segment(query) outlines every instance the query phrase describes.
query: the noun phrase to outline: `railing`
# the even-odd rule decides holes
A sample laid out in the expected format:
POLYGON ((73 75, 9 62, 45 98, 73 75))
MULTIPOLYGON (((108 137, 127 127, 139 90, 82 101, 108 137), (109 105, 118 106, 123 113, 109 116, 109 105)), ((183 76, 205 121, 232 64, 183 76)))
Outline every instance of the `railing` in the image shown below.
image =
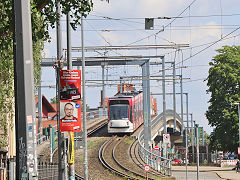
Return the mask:
POLYGON ((171 176, 172 175, 171 166, 171 160, 166 158, 164 158, 144 148, 143 142, 144 136, 144 131, 141 131, 139 134, 138 138, 139 150, 139 154, 143 161, 147 164, 151 166, 151 168, 152 168, 160 172, 165 175, 171 176))
POLYGON ((105 111, 101 110, 98 110, 86 112, 86 118, 87 120, 101 117, 106 116, 108 115, 107 110, 107 108, 105 111))
POLYGON ((38 180, 58 180, 58 165, 56 164, 43 163, 39 163, 38 166, 38 180))
MULTIPOLYGON (((151 166, 151 168, 152 168, 160 172, 165 175, 171 176, 172 175, 171 164, 171 160, 160 156, 155 153, 157 152, 152 152, 147 149, 144 148, 144 129, 139 133, 138 137, 139 153, 139 154, 143 161, 147 164, 151 166)), ((152 126, 154 126, 158 123, 162 123, 160 122, 161 116, 161 114, 157 116, 152 120, 152 126)))

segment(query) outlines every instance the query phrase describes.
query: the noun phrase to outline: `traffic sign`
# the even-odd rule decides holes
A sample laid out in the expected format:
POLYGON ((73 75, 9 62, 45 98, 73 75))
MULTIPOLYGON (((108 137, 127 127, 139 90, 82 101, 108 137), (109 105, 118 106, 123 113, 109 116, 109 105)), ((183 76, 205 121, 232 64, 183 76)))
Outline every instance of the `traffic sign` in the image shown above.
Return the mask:
POLYGON ((170 134, 163 134, 163 143, 168 144, 166 143, 170 143, 170 134))
POLYGON ((156 145, 154 149, 157 151, 159 151, 159 147, 157 146, 156 145))
POLYGON ((150 171, 150 166, 149 165, 145 165, 144 168, 145 171, 148 172, 150 171))

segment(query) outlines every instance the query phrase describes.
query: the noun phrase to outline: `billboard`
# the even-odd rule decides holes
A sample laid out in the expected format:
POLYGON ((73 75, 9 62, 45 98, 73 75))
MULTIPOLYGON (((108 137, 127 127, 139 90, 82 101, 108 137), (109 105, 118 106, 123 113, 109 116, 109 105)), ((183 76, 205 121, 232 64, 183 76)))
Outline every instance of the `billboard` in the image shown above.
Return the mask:
POLYGON ((60 131, 62 132, 66 131, 75 132, 80 132, 81 130, 81 78, 81 71, 79 70, 61 70, 60 73, 60 131))

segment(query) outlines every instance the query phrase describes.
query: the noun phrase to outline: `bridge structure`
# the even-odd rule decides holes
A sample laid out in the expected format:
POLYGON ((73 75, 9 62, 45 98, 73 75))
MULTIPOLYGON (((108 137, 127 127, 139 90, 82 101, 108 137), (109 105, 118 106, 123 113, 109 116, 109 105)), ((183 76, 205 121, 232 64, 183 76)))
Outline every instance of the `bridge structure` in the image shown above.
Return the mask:
POLYGON ((150 148, 146 148, 144 140, 145 133, 143 129, 138 135, 139 153, 139 154, 146 164, 150 165, 151 167, 152 168, 158 171, 163 171, 162 173, 166 175, 171 176, 172 175, 171 164, 171 159, 167 154, 167 148, 162 146, 163 142, 163 136, 164 132, 166 132, 171 135, 170 136, 170 145, 168 144, 170 147, 175 145, 175 147, 178 145, 183 146, 183 135, 180 133, 183 132, 184 127, 183 120, 179 115, 172 110, 166 110, 162 113, 158 115, 151 120, 151 146, 150 148), (159 145, 159 149, 157 151, 154 147, 159 145), (174 118, 176 121, 176 126, 175 128, 174 122, 174 118))
MULTIPOLYGON (((170 134, 170 141, 172 145, 177 144, 179 144, 178 145, 183 143, 183 135, 180 133, 183 132, 184 127, 183 120, 180 116, 172 110, 169 109, 165 111, 166 123, 167 134, 170 134), (175 113, 176 121, 176 129, 174 132, 174 113, 175 113)), ((157 123, 153 126, 152 127, 151 141, 153 146, 157 145, 163 140, 164 128, 164 114, 162 113, 156 117, 158 123, 157 123)))

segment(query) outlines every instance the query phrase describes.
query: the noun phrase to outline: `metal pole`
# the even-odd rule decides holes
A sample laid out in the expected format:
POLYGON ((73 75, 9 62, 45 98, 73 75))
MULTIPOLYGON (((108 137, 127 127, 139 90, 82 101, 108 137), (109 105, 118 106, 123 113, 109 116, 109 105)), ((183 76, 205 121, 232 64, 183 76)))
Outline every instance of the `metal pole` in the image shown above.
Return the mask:
POLYGON ((203 127, 201 127, 202 131, 202 146, 204 146, 204 134, 203 127))
MULTIPOLYGON (((72 50, 71 41, 71 33, 70 16, 70 12, 68 12, 66 16, 67 22, 66 21, 67 29, 67 69, 72 70, 72 59, 71 48, 72 50)), ((72 163, 68 163, 69 167, 69 179, 71 180, 75 179, 75 168, 74 161, 70 162, 72 163)), ((64 150, 67 151, 66 139, 64 145, 64 150), (65 148, 66 146, 66 150, 65 148)), ((65 176, 66 180, 68 178, 67 175, 67 167, 65 170, 65 176)), ((71 152, 71 154, 73 153, 74 155, 74 149, 75 148, 71 148, 71 149, 73 152, 71 152)), ((73 139, 69 137, 68 138, 69 141, 73 139)), ((66 132, 65 135, 67 135, 66 132)), ((74 144, 74 139, 73 142, 74 144)), ((71 133, 73 133, 72 131, 71 133)), ((65 160, 67 161, 67 159, 65 160)), ((67 162, 65 163, 67 164, 67 162)))
POLYGON ((187 130, 185 127, 185 158, 186 172, 186 180, 188 179, 188 175, 187 162, 187 154, 188 148, 187 150, 188 145, 187 138, 188 140, 187 135, 187 130))
POLYGON ((88 168, 87 151, 87 136, 86 119, 86 103, 85 86, 85 63, 84 46, 84 36, 83 29, 84 31, 83 22, 83 15, 81 18, 81 34, 82 52, 82 85, 83 109, 83 123, 84 141, 84 179, 87 180, 88 180, 88 168))
POLYGON ((53 139, 52 135, 53 131, 52 133, 53 130, 51 126, 50 129, 50 163, 52 163, 52 156, 53 148, 52 150, 53 146, 53 139))
POLYGON ((187 132, 189 136, 189 118, 188 114, 189 116, 188 109, 188 93, 185 93, 186 97, 186 110, 187 124, 187 132))
POLYGON ((176 99, 175 84, 176 73, 175 68, 175 61, 174 59, 173 68, 173 103, 174 117, 174 132, 176 132, 176 99))
POLYGON ((196 129, 195 124, 196 126, 196 121, 192 121, 194 122, 194 146, 196 146, 196 129))
POLYGON ((123 91, 122 85, 122 81, 123 77, 120 77, 120 93, 124 92, 123 91))
POLYGON ((102 65, 102 84, 103 82, 102 91, 102 104, 103 112, 105 115, 105 78, 104 69, 104 65, 102 65))
POLYGON ((196 138, 197 144, 196 142, 197 156, 197 180, 199 180, 199 147, 198 134, 198 124, 196 124, 195 128, 196 126, 196 138))
MULTIPOLYGON (((58 66, 56 69, 57 78, 56 81, 56 88, 57 104, 58 102, 57 109, 57 113, 58 131, 58 178, 59 180, 63 180, 65 179, 64 172, 65 167, 64 160, 64 152, 63 147, 64 139, 63 141, 64 136, 63 135, 60 131, 60 95, 59 91, 60 87, 60 70, 58 66)), ((61 27, 60 18, 57 22, 56 28, 57 30, 57 60, 60 60, 62 57, 62 42, 61 27)), ((58 1, 57 5, 57 9, 56 10, 60 17, 61 12, 60 5, 60 4, 58 1)))
POLYGON ((36 134, 40 135, 36 138, 40 139, 41 138, 42 130, 42 101, 41 86, 41 81, 40 79, 38 90, 38 133, 36 134))
POLYGON ((15 108, 16 142, 16 179, 22 179, 20 180, 31 179, 37 179, 37 165, 36 142, 36 131, 35 104, 34 91, 33 68, 32 41, 31 13, 30 8, 30 0, 14 0, 13 3, 14 34, 13 50, 14 54, 14 75, 15 97, 15 108))
POLYGON ((190 116, 191 114, 191 137, 192 135, 191 139, 192 151, 192 161, 194 164, 194 139, 193 126, 193 115, 191 112, 190 116))
POLYGON ((162 76, 163 78, 162 83, 163 99, 163 114, 164 130, 164 134, 168 133, 167 132, 166 123, 166 99, 165 84, 165 57, 163 57, 162 60, 162 76))
POLYGON ((144 120, 144 147, 145 149, 149 149, 148 142, 148 138, 149 140, 148 135, 149 137, 148 130, 148 118, 147 101, 147 82, 146 78, 147 74, 146 68, 146 64, 145 62, 142 66, 142 77, 143 81, 142 79, 143 89, 143 104, 144 120))
POLYGON ((148 120, 148 138, 149 150, 151 150, 151 136, 152 138, 151 133, 151 113, 150 100, 151 102, 150 97, 150 79, 149 81, 150 75, 149 65, 150 66, 149 60, 145 63, 146 65, 146 70, 147 86, 147 104, 148 120))
MULTIPOLYGON (((182 79, 182 75, 180 75, 180 86, 181 100, 181 116, 183 122, 183 88, 182 79)), ((182 127, 181 134, 183 134, 183 129, 182 127)))
POLYGON ((66 16, 67 22, 66 21, 67 25, 66 23, 67 29, 67 69, 72 70, 72 59, 71 48, 72 50, 71 41, 71 32, 70 17, 70 12, 68 12, 66 16))

